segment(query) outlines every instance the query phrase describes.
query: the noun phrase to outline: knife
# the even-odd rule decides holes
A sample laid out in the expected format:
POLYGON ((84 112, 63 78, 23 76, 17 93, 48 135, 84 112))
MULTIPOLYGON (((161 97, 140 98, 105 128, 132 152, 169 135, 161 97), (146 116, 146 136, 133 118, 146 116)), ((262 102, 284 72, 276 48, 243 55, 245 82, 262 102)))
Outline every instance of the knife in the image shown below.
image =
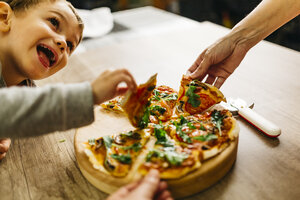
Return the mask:
POLYGON ((229 98, 228 100, 227 98, 227 103, 223 102, 220 103, 224 108, 229 110, 234 116, 239 115, 262 132, 269 137, 274 137, 272 138, 278 137, 281 133, 281 129, 275 124, 254 111, 254 110, 251 109, 254 107, 254 104, 247 106, 247 102, 240 98, 234 99, 229 98))

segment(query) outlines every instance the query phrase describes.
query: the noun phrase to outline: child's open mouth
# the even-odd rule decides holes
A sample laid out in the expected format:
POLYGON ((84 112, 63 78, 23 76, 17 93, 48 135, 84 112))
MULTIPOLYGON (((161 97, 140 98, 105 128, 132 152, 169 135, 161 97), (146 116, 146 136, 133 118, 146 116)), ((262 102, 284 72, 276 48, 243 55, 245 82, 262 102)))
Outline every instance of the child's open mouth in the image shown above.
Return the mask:
POLYGON ((47 68, 49 68, 53 66, 56 62, 58 57, 56 52, 50 47, 43 44, 39 44, 37 47, 37 51, 40 62, 47 68))

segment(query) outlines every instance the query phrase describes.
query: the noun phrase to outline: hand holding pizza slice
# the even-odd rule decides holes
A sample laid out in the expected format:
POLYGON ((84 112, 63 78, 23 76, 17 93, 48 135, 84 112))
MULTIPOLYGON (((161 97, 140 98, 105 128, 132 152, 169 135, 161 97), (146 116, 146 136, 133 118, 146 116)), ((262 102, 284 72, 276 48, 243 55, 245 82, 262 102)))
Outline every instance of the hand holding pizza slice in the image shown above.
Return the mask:
POLYGON ((149 110, 147 110, 147 107, 149 103, 149 99, 152 93, 156 86, 156 80, 157 74, 156 74, 149 78, 149 79, 146 83, 139 85, 136 91, 133 92, 129 91, 124 98, 123 102, 122 102, 121 106, 125 112, 127 114, 128 118, 133 126, 139 128, 146 128, 149 120, 149 110))

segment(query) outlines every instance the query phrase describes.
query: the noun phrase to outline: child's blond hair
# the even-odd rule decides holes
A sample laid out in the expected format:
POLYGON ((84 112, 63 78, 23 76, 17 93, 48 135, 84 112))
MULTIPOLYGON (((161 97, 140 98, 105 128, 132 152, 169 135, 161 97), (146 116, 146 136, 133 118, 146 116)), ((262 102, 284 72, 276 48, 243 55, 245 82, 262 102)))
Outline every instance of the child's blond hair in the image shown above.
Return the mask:
MULTIPOLYGON (((76 17, 79 25, 83 31, 84 25, 82 20, 75 9, 71 3, 65 0, 4 0, 4 2, 8 3, 13 11, 16 12, 20 12, 25 11, 30 8, 34 6, 40 4, 38 3, 48 2, 65 1, 67 2, 70 8, 76 17)), ((81 42, 81 37, 80 40, 81 42)))

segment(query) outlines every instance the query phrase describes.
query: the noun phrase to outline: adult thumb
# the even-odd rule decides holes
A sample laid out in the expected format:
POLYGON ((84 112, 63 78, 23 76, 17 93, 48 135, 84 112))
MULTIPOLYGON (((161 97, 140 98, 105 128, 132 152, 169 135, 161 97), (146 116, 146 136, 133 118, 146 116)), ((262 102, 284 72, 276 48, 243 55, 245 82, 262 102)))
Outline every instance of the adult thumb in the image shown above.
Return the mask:
POLYGON ((159 173, 157 170, 150 170, 150 171, 148 174, 142 181, 136 190, 137 192, 138 194, 139 192, 140 197, 143 197, 143 199, 153 199, 154 196, 157 191, 159 184, 160 180, 159 173))

